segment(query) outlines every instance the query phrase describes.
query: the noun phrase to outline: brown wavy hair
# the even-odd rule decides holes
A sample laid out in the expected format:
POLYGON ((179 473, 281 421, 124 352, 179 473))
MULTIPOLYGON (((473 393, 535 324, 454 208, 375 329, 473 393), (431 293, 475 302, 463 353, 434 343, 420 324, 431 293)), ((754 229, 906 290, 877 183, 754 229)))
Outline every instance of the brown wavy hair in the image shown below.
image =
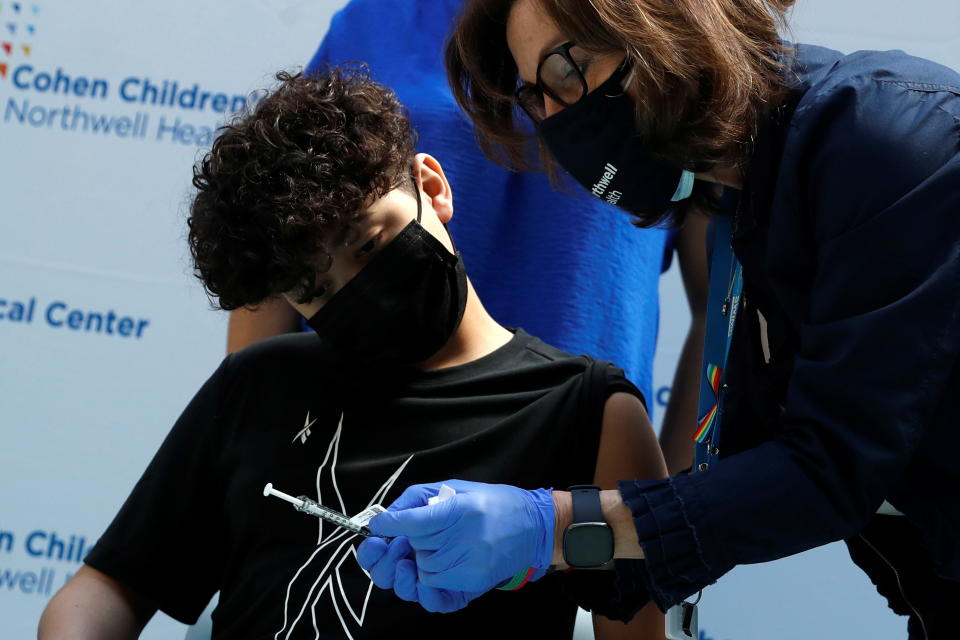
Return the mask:
MULTIPOLYGON (((786 26, 786 13, 795 0, 535 0, 564 35, 584 49, 597 53, 623 52, 633 60, 637 129, 651 152, 672 165, 701 173, 718 164, 743 165, 762 112, 782 101, 787 86, 783 76, 785 48, 780 41, 778 29, 786 26)), ((455 98, 473 122, 480 147, 490 159, 512 170, 555 170, 547 148, 538 139, 539 155, 531 152, 531 129, 515 103, 515 90, 521 80, 507 45, 505 24, 516 0, 468 0, 445 49, 447 75, 455 98)), ((710 186, 698 184, 698 196, 689 204, 702 205, 710 186)), ((660 222, 661 212, 638 222, 644 226, 660 222)), ((677 207, 672 215, 677 222, 686 207, 677 207)))
POLYGON ((405 110, 392 91, 373 81, 363 67, 332 68, 315 75, 277 73, 278 86, 250 109, 220 129, 210 151, 194 166, 192 183, 197 189, 190 208, 188 239, 195 273, 219 308, 228 310, 257 304, 274 295, 295 290, 303 303, 312 298, 317 268, 325 260, 324 242, 376 200, 397 187, 413 190, 410 174, 415 139, 405 110))

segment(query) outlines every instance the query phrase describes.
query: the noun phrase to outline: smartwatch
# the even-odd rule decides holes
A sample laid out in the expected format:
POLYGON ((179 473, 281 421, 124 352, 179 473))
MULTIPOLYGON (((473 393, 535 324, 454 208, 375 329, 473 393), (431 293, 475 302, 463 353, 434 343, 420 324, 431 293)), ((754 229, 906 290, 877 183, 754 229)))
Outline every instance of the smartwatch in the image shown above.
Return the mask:
POLYGON ((563 557, 568 566, 578 568, 597 567, 608 563, 613 559, 614 547, 613 531, 603 518, 599 494, 600 488, 594 485, 576 485, 568 488, 572 498, 572 508, 573 522, 564 530, 563 541, 563 557))

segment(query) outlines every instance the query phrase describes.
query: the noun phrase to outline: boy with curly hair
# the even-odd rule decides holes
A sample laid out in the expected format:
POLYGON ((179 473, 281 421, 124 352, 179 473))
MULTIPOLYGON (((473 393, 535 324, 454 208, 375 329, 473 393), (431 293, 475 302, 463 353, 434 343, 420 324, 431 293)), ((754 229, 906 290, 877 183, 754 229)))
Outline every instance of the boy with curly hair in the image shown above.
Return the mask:
MULTIPOLYGON (((482 596, 468 609, 440 617, 373 587, 396 588, 360 568, 356 558, 357 536, 294 511, 279 501, 260 497, 266 482, 351 515, 377 503, 389 504, 405 485, 451 477, 532 487, 592 484, 611 488, 618 477, 662 477, 667 473, 639 391, 611 364, 559 351, 522 331, 503 328, 483 308, 445 226, 453 214, 453 191, 437 158, 413 152, 413 134, 402 106, 390 91, 356 70, 333 69, 315 76, 278 74, 279 87, 238 120, 225 127, 194 173, 189 241, 197 276, 222 309, 232 309, 283 296, 316 332, 278 336, 228 356, 184 411, 128 499, 77 573, 51 601, 40 624, 40 638, 135 638, 157 609, 192 624, 215 592, 222 594, 213 616, 215 638, 520 637, 571 637, 576 608, 560 588, 613 589, 613 571, 585 577, 547 576, 514 593, 499 591, 482 596), (549 607, 555 614, 547 625, 529 610, 549 607)), ((662 616, 652 609, 640 613, 630 625, 597 620, 598 637, 645 633, 662 638, 662 616)), ((427 607, 442 612, 444 602, 420 598, 427 607)))

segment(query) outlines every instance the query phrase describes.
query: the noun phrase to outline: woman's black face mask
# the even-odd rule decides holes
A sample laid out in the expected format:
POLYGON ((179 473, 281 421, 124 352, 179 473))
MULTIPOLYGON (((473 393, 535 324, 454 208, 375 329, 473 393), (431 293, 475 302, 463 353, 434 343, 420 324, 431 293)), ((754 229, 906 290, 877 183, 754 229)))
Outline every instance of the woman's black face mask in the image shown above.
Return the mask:
POLYGON ((306 322, 321 338, 326 357, 333 366, 349 369, 391 369, 414 365, 427 359, 443 347, 459 326, 467 300, 467 279, 460 255, 451 254, 444 245, 420 225, 421 205, 419 190, 415 187, 418 210, 416 221, 412 221, 353 278, 306 322))
POLYGON ((693 174, 665 164, 652 156, 636 132, 634 104, 621 85, 632 67, 626 61, 606 81, 574 103, 540 122, 538 132, 556 160, 572 177, 595 196, 632 213, 658 216, 674 202, 689 196, 693 181, 693 174))

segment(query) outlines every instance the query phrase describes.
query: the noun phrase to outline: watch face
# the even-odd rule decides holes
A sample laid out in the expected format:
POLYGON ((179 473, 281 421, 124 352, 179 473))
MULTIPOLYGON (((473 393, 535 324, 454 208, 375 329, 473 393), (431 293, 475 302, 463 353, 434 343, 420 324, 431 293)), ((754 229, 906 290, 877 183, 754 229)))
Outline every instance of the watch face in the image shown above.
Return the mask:
POLYGON ((595 567, 605 564, 613 558, 613 538, 612 531, 606 523, 576 523, 571 525, 565 530, 563 544, 564 559, 570 567, 595 567))

